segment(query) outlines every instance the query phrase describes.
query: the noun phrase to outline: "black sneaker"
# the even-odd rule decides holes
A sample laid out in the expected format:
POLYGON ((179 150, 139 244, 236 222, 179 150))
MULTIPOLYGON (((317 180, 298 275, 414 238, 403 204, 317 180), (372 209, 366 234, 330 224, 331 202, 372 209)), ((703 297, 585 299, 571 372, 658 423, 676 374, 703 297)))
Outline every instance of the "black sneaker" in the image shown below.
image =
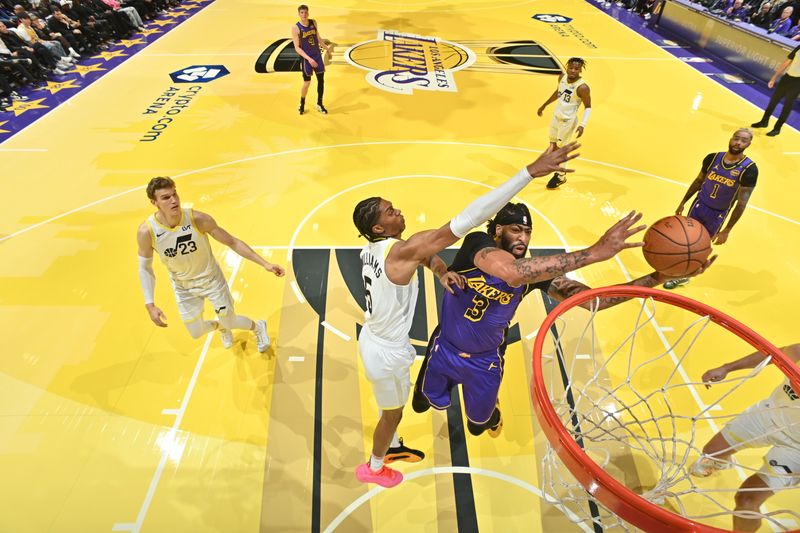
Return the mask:
POLYGON ((772 137, 776 136, 780 134, 780 130, 779 128, 775 128, 767 133, 766 135, 772 137))
POLYGON ((751 124, 751 127, 756 128, 764 128, 768 126, 768 121, 759 121, 751 124))
POLYGON ((300 105, 298 109, 299 114, 302 115, 304 114, 304 104, 300 104, 300 105))
POLYGON ((412 406, 413 410, 417 413, 423 413, 430 409, 431 405, 426 396, 422 392, 415 387, 413 392, 412 401, 412 406))
POLYGON ((425 455, 422 451, 408 448, 404 446, 402 437, 399 440, 400 445, 397 447, 390 447, 387 452, 384 458, 384 463, 389 464, 396 461, 404 461, 414 463, 419 462, 424 459, 425 455))
POLYGON ((680 286, 685 285, 689 283, 689 278, 680 278, 666 281, 663 285, 664 289, 672 290, 680 286))
POLYGON ((324 105, 320 103, 321 104, 317 104, 317 111, 321 113, 322 114, 328 114, 328 112, 324 105))
POLYGON ((546 185, 547 189, 553 190, 566 183, 566 175, 562 175, 557 173, 556 172, 546 185))

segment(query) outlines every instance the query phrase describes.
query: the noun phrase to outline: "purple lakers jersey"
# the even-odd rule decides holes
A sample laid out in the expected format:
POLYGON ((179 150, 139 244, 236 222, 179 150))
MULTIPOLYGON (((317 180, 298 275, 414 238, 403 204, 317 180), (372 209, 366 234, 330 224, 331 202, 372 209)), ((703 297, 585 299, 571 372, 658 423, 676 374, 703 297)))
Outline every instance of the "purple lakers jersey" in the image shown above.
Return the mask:
POLYGON ((321 66, 322 66, 322 58, 319 45, 316 26, 313 20, 309 20, 310 26, 305 26, 298 22, 296 24, 299 30, 299 37, 301 48, 305 52, 321 66))
POLYGON ((723 160, 725 152, 714 154, 710 165, 706 169, 706 175, 697 199, 705 206, 721 211, 728 211, 737 195, 743 174, 755 163, 748 157, 732 165, 725 164, 723 160))
POLYGON ((546 293, 549 286, 549 281, 536 284, 513 287, 501 279, 488 274, 474 266, 474 255, 481 249, 496 245, 488 234, 475 232, 467 236, 450 269, 463 275, 468 279, 464 290, 454 287, 454 294, 445 291, 442 307, 440 321, 441 334, 448 343, 462 351, 471 355, 495 354, 505 341, 506 332, 523 297, 537 287, 546 293))

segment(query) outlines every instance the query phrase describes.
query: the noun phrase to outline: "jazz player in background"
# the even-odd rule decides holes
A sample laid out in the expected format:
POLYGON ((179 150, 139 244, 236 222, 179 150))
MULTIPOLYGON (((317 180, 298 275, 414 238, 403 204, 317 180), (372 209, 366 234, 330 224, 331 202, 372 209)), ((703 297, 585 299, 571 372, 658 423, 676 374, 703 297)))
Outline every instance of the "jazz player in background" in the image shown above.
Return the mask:
MULTIPOLYGON (((719 470, 732 467, 731 456, 742 448, 770 447, 765 456, 763 468, 743 481, 735 497, 735 513, 733 519, 734 531, 756 532, 761 524, 760 506, 777 491, 800 484, 800 398, 787 377, 767 398, 750 407, 731 421, 704 446, 702 455, 690 469, 691 474, 698 477, 706 477, 719 470)), ((724 380, 729 373, 738 370, 755 368, 767 357, 758 351, 703 373, 702 380, 707 385, 724 380)), ((800 343, 781 348, 782 352, 795 362, 800 362, 800 343)))
MULTIPOLYGON (((461 383, 468 431, 476 436, 486 432, 496 438, 502 430, 502 416, 497 401, 503 374, 508 328, 523 298, 537 289, 554 300, 561 301, 591 288, 566 276, 567 272, 612 258, 623 249, 641 246, 642 242, 628 242, 629 238, 645 229, 643 225, 635 226, 642 214, 631 212, 609 228, 595 244, 585 249, 574 252, 527 258, 532 229, 532 220, 527 205, 509 203, 488 223, 486 231, 475 231, 466 236, 449 269, 466 277, 465 287, 444 295, 439 326, 433 332, 415 385, 412 407, 417 412, 423 412, 431 406, 441 410, 449 407, 453 388, 461 383)), ((580 304, 583 308, 602 310, 626 301, 627 297, 608 297, 580 304)), ((662 273, 654 272, 625 285, 652 287, 668 280, 662 273)), ((706 269, 715 260, 711 257, 696 275, 706 269)))
POLYGON ((298 110, 301 116, 305 111, 305 99, 309 89, 312 72, 317 76, 317 110, 324 115, 328 112, 323 103, 325 66, 319 46, 324 47, 328 56, 332 53, 331 45, 322 40, 316 20, 309 18, 309 9, 307 5, 300 5, 298 9, 299 21, 292 28, 292 37, 295 51, 301 57, 303 82, 300 103, 298 110))
MULTIPOLYGON (((579 139, 584 132, 591 112, 591 101, 590 88, 581 77, 582 71, 586 64, 584 59, 577 57, 569 58, 567 63, 566 76, 560 75, 557 89, 537 111, 537 115, 541 117, 546 107, 553 102, 557 102, 549 130, 550 150, 560 147, 571 141, 573 134, 579 139), (577 119, 578 108, 582 102, 584 106, 584 111, 580 126, 577 119)), ((557 188, 566 182, 566 174, 556 172, 545 187, 552 190, 557 188)))
MULTIPOLYGON (((707 230, 714 244, 720 245, 726 242, 731 230, 741 217, 757 182, 758 169, 755 163, 743 153, 751 144, 753 137, 752 131, 746 128, 737 129, 730 140, 727 152, 711 153, 704 158, 700 172, 687 191, 676 210, 676 215, 681 215, 685 204, 697 193, 697 197, 687 216, 699 221, 707 230), (730 217, 723 230, 723 225, 730 212, 730 217)), ((688 278, 679 278, 665 283, 664 288, 673 289, 688 282, 688 278)))
POLYGON ((270 343, 265 320, 255 321, 245 316, 236 314, 227 282, 211 250, 208 234, 240 255, 279 277, 284 275, 284 269, 263 259, 249 246, 220 227, 210 215, 181 206, 173 179, 166 177, 157 177, 150 180, 146 190, 148 198, 158 210, 139 226, 137 234, 140 279, 145 298, 145 305, 151 320, 159 327, 167 327, 166 316, 154 303, 155 274, 152 267, 154 251, 158 253, 169 273, 181 318, 192 337, 196 339, 209 332, 219 330, 224 348, 230 348, 234 342, 232 329, 245 329, 254 331, 259 352, 266 351, 270 343), (219 320, 203 320, 204 299, 210 300, 219 320))
POLYGON ((371 384, 381 415, 373 434, 373 444, 369 460, 357 467, 355 474, 358 480, 365 483, 375 483, 388 488, 399 484, 403 478, 402 473, 383 464, 398 459, 415 462, 425 457, 422 452, 406 448, 396 434, 411 387, 409 370, 416 355, 409 336, 416 304, 419 285, 416 273, 420 264, 429 267, 448 289, 452 281, 461 277, 448 273, 443 261, 435 255, 459 240, 475 227, 486 221, 534 178, 545 176, 554 171, 570 172, 561 164, 578 156, 572 153, 579 145, 570 143, 559 149, 545 152, 537 159, 501 185, 475 200, 453 219, 436 230, 420 231, 403 240, 406 219, 388 200, 378 197, 367 198, 357 204, 353 213, 353 221, 360 234, 370 242, 360 252, 366 300, 365 322, 358 339, 360 354, 367 378, 371 384))

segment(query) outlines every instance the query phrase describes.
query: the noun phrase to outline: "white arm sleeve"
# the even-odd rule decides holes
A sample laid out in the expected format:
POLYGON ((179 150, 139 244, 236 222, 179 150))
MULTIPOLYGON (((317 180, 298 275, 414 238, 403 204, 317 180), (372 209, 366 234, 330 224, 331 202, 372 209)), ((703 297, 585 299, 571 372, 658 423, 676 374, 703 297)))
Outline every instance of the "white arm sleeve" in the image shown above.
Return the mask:
POLYGON ((589 117, 591 113, 591 107, 587 108, 585 108, 584 111, 581 126, 585 128, 587 123, 588 123, 589 117))
POLYGON ((145 304, 150 304, 154 303, 154 297, 155 277, 154 272, 152 267, 153 257, 147 258, 139 256, 139 276, 145 299, 145 304))
POLYGON ((480 197, 467 206, 464 210, 453 218, 450 223, 450 228, 453 234, 461 239, 474 228, 485 222, 495 214, 530 182, 532 178, 529 174, 526 167, 501 185, 480 197))

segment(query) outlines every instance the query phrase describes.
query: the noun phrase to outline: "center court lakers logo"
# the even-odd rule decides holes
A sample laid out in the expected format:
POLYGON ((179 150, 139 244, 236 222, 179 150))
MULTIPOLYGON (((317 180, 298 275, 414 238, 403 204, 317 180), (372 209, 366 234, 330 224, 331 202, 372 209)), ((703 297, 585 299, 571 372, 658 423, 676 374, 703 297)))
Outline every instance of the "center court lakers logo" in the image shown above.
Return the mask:
POLYGON ((476 62, 476 56, 473 51, 462 45, 430 36, 424 36, 390 30, 379 30, 377 39, 352 46, 344 54, 345 60, 352 65, 369 71, 366 77, 367 82, 382 90, 399 94, 412 94, 415 89, 431 91, 457 92, 453 72, 467 68, 476 62))

